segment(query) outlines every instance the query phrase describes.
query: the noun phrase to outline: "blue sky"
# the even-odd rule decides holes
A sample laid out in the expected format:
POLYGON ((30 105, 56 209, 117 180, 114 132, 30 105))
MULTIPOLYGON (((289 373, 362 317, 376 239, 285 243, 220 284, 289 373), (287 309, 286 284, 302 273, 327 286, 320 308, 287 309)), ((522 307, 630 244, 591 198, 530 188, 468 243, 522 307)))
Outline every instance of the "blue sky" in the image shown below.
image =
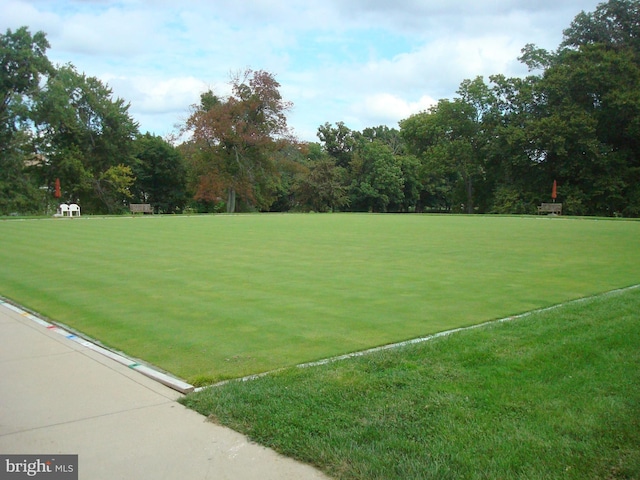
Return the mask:
POLYGON ((283 97, 294 104, 288 122, 300 140, 317 141, 316 132, 319 125, 341 121, 354 130, 380 125, 397 126, 398 121, 431 106, 440 98, 453 98, 462 80, 501 73, 513 77, 527 74, 526 68, 516 60, 527 43, 555 50, 562 39, 562 32, 580 11, 594 11, 598 0, 401 0, 181 0, 0 0, 0 31, 25 25, 33 32, 44 30, 52 46, 47 55, 55 64, 73 63, 78 69, 107 83, 116 95, 131 103, 130 112, 143 131, 165 136, 175 131, 175 125, 183 122, 202 91, 210 88, 222 95, 227 94, 230 74, 247 68, 268 70, 279 80, 283 97))

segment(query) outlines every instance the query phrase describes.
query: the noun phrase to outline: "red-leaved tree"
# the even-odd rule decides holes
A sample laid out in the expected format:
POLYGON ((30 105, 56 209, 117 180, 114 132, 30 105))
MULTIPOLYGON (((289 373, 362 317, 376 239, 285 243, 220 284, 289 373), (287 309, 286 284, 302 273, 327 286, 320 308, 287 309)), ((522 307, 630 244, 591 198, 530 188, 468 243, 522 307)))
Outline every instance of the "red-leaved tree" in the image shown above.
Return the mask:
POLYGON ((268 208, 274 197, 269 191, 276 173, 272 156, 279 139, 289 136, 286 115, 292 104, 283 100, 279 92, 280 85, 269 72, 248 70, 233 76, 231 82, 232 94, 225 98, 217 96, 210 90, 202 94, 198 105, 194 105, 192 113, 186 123, 186 130, 192 134, 192 140, 199 156, 199 179, 196 191, 196 199, 210 201, 226 199, 227 212, 235 212, 237 195, 245 202, 258 208, 268 208))

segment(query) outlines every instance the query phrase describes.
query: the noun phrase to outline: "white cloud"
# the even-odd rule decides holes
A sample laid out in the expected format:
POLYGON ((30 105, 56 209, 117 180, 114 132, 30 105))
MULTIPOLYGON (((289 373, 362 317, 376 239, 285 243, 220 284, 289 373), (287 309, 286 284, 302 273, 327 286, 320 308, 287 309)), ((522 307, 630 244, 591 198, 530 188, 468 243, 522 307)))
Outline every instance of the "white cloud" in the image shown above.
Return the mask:
POLYGON ((55 0, 0 0, 0 30, 28 25, 32 31, 45 30, 52 46, 48 56, 56 63, 73 62, 79 70, 108 82, 116 94, 131 103, 131 112, 145 130, 168 133, 209 85, 223 95, 231 72, 249 67, 274 72, 286 99, 295 102, 289 123, 304 140, 314 140, 317 127, 326 122, 344 121, 355 130, 381 124, 396 126, 398 120, 429 106, 436 99, 453 97, 462 80, 501 73, 511 77, 526 74, 526 69, 516 61, 526 42, 554 50, 562 39, 562 31, 581 10, 593 11, 600 0, 489 0, 482 2, 467 0, 347 0, 186 0, 178 3, 173 0, 55 0))
POLYGON ((3 35, 7 29, 15 30, 22 26, 29 26, 33 34, 40 30, 48 31, 55 30, 59 30, 58 21, 58 16, 52 13, 40 10, 33 6, 21 1, 16 0, 14 1, 0 1, 0 31, 3 35))
POLYGON ((92 12, 86 13, 77 13, 63 20, 64 27, 54 38, 56 42, 55 47, 65 51, 75 53, 121 57, 130 57, 144 53, 150 50, 156 50, 161 46, 159 41, 161 37, 156 33, 161 25, 157 18, 152 11, 126 10, 111 8, 98 14, 92 12))
POLYGON ((206 83, 194 77, 183 77, 171 78, 138 76, 134 77, 123 77, 104 75, 103 80, 108 83, 119 97, 132 101, 136 111, 145 114, 159 114, 181 112, 198 101, 199 95, 209 87, 206 83))
POLYGON ((408 101, 396 95, 389 93, 378 93, 376 94, 367 96, 353 107, 353 112, 356 116, 365 118, 376 121, 366 126, 372 126, 385 125, 396 128, 399 121, 408 117, 413 114, 426 110, 438 102, 431 97, 426 95, 413 102, 408 101))

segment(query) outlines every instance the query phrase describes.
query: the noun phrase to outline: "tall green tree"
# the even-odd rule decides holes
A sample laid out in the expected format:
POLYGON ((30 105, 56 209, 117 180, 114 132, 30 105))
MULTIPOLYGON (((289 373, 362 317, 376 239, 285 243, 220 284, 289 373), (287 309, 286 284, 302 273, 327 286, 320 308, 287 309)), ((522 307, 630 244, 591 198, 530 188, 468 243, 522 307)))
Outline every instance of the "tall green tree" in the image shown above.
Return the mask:
POLYGON ((581 12, 564 32, 565 38, 557 52, 549 56, 550 60, 537 85, 539 91, 538 114, 536 120, 529 124, 528 139, 539 155, 537 177, 548 185, 555 179, 560 183, 559 196, 565 204, 565 211, 578 214, 619 215, 640 215, 640 145, 638 141, 640 121, 640 44, 638 38, 640 30, 640 3, 636 0, 611 0, 601 4, 591 13, 581 12))
POLYGON ((342 167, 337 166, 334 158, 326 154, 321 158, 310 163, 308 170, 306 175, 300 177, 295 187, 296 200, 303 206, 317 212, 329 212, 338 211, 349 204, 349 198, 347 193, 346 178, 346 170, 342 167))
POLYGON ((420 196, 422 188, 422 184, 420 178, 420 174, 421 164, 417 156, 406 154, 396 156, 399 162, 403 181, 403 190, 402 199, 399 206, 399 211, 404 212, 421 212, 423 207, 420 196))
POLYGON ((134 162, 133 142, 138 133, 137 123, 128 114, 129 105, 122 99, 113 97, 112 90, 97 78, 78 73, 72 65, 59 67, 49 78, 45 87, 39 94, 35 105, 37 134, 36 143, 41 161, 38 169, 42 183, 52 190, 56 177, 61 180, 63 200, 79 201, 86 212, 112 213, 123 210, 131 194, 123 185, 131 185, 133 180, 131 168, 134 162))
POLYGON ((601 45, 608 48, 621 49, 631 49, 636 55, 640 55, 640 3, 636 0, 609 0, 598 5, 594 12, 587 13, 583 11, 575 17, 570 26, 563 31, 564 37, 561 47, 569 47, 578 48, 588 45, 601 45))
POLYGON ((404 151, 404 142, 400 134, 399 130, 383 125, 379 125, 381 126, 365 128, 362 133, 355 136, 361 138, 362 140, 377 141, 389 147, 394 155, 401 155, 404 151))
POLYGON ((532 141, 531 126, 538 117, 540 101, 537 85, 541 79, 537 76, 531 75, 525 78, 508 78, 503 75, 495 75, 490 77, 494 103, 493 109, 495 122, 493 132, 488 138, 485 150, 485 162, 487 186, 490 192, 486 211, 497 213, 535 213, 535 206, 545 186, 546 178, 539 176, 539 165, 543 158, 542 145, 532 141))
POLYGON ((275 199, 271 205, 268 211, 277 212, 283 212, 294 210, 303 209, 300 199, 297 195, 297 186, 300 181, 309 175, 309 170, 308 166, 311 154, 309 145, 305 143, 300 143, 290 140, 280 140, 278 149, 273 157, 277 174, 274 178, 275 199))
POLYGON ((357 145, 357 132, 353 131, 342 122, 337 122, 333 127, 328 121, 318 128, 317 136, 320 140, 324 150, 328 154, 335 159, 336 165, 340 167, 347 168, 351 162, 354 151, 357 145))
POLYGON ((597 125, 596 130, 600 146, 596 170, 585 172, 586 187, 590 193, 590 207, 595 213, 606 214, 619 213, 636 216, 640 215, 640 85, 638 73, 640 68, 640 2, 636 0, 610 0, 601 4, 591 13, 581 12, 564 32, 564 40, 561 46, 573 49, 565 58, 581 72, 575 82, 582 82, 580 103, 592 109, 597 125))
POLYGON ((30 212, 38 209, 38 191, 24 166, 33 161, 35 153, 31 146, 30 126, 32 122, 32 104, 38 92, 42 77, 51 74, 52 67, 46 55, 49 44, 43 31, 32 35, 26 27, 22 27, 14 32, 9 29, 4 35, 0 35, 0 213, 6 214, 15 211, 30 212))
POLYGON ((401 210, 404 198, 404 178, 400 158, 394 155, 390 147, 377 140, 370 142, 365 142, 358 148, 350 165, 351 184, 350 193, 350 203, 352 208, 357 211, 363 211, 384 212, 401 210))
MULTIPOLYGON (((420 210, 419 202, 420 196, 420 181, 419 176, 420 162, 415 156, 406 154, 406 150, 405 143, 401 135, 399 130, 383 125, 375 127, 366 128, 361 132, 354 132, 353 137, 357 142, 356 155, 362 157, 363 151, 363 146, 369 143, 374 143, 385 146, 393 155, 395 161, 390 164, 394 171, 398 165, 401 172, 403 191, 401 195, 393 195, 395 203, 390 204, 394 211, 410 212, 411 211, 420 210)), ((357 160, 361 161, 361 157, 357 160)))
POLYGON ((186 184, 186 165, 181 153, 172 145, 160 137, 147 133, 135 139, 135 155, 136 161, 133 167, 133 173, 136 179, 132 189, 133 200, 142 203, 150 203, 157 213, 174 213, 183 210, 187 201, 186 184))
POLYGON ((4 145, 19 128, 22 122, 30 120, 29 109, 29 104, 38 91, 41 77, 52 73, 52 67, 46 55, 46 51, 50 46, 43 31, 31 35, 27 27, 22 27, 13 33, 9 28, 5 35, 0 35, 0 134, 2 142, 0 145, 4 145))
POLYGON ((444 196, 444 202, 449 206, 460 203, 464 212, 474 213, 474 184, 483 174, 483 165, 480 147, 480 139, 477 107, 462 99, 442 100, 428 111, 417 114, 401 122, 403 135, 411 151, 422 159, 425 178, 430 176, 434 196, 444 196))
POLYGON ((586 45, 575 51, 563 52, 561 59, 545 72, 541 86, 545 93, 545 112, 534 125, 534 139, 545 147, 545 156, 540 166, 548 173, 549 182, 556 176, 563 187, 567 206, 576 213, 606 215, 640 213, 640 205, 629 200, 638 197, 640 176, 640 65, 634 61, 634 53, 628 49, 610 49, 602 45, 586 45))

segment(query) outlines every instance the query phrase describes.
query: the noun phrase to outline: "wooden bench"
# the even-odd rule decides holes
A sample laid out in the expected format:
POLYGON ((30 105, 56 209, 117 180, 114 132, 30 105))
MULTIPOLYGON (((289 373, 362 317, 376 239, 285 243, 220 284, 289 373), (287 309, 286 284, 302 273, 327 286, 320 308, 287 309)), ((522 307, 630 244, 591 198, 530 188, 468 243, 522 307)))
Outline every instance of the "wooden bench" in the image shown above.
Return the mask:
POLYGON ((544 213, 561 215, 562 209, 562 203, 542 203, 541 205, 537 207, 538 211, 538 214, 544 213))
POLYGON ((153 214, 153 210, 150 204, 130 204, 129 206, 131 213, 135 214, 136 213, 141 213, 145 214, 150 213, 148 214, 153 214))

